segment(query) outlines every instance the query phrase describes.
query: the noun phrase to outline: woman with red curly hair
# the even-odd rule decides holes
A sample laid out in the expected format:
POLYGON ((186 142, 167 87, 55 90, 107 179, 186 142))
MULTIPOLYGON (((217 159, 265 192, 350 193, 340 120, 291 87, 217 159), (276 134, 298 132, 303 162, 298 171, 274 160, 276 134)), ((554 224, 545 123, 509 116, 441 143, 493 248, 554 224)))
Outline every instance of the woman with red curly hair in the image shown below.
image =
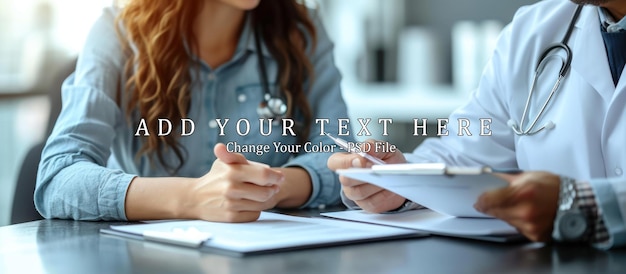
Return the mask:
POLYGON ((262 210, 273 208, 315 207, 338 203, 340 189, 336 175, 325 167, 329 153, 305 153, 305 146, 333 143, 320 132, 338 133, 338 118, 347 118, 346 109, 339 89, 340 75, 333 63, 331 43, 314 13, 295 0, 268 1, 254 0, 130 0, 124 7, 107 9, 93 27, 78 60, 76 71, 63 84, 63 109, 43 151, 35 194, 35 206, 44 217, 84 220, 202 219, 211 221, 240 222, 256 220, 262 210), (322 128, 315 118, 329 119, 322 128), (277 148, 300 148, 286 152, 276 151, 277 148))

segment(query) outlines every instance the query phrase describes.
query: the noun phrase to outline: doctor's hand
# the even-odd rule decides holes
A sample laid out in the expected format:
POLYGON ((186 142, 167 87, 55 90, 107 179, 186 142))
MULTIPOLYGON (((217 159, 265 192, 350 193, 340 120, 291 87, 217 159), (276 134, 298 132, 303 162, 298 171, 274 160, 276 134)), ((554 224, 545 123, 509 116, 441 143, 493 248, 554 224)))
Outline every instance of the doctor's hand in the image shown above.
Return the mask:
POLYGON ((478 201, 474 207, 479 211, 505 221, 516 228, 530 240, 543 242, 550 241, 557 209, 558 200, 560 188, 560 176, 545 172, 525 172, 523 173, 514 175, 502 174, 497 175, 508 181, 511 184, 507 187, 490 191, 485 193, 479 197, 478 201))
POLYGON ((275 196, 279 191, 278 184, 284 180, 283 172, 271 169, 268 165, 249 161, 241 154, 228 152, 225 145, 219 144, 214 147, 214 152, 217 158, 214 162, 209 172, 196 180, 194 187, 188 191, 188 201, 192 209, 192 216, 198 219, 223 222, 247 222, 257 220, 262 210, 273 208, 277 202, 275 196))
MULTIPOLYGON (((394 193, 374 185, 364 182, 341 176, 339 178, 342 185, 342 190, 347 198, 353 201, 364 210, 377 213, 393 210, 398 208, 405 202, 405 198, 394 193)), ((357 154, 349 153, 335 153, 328 159, 327 166, 334 171, 340 169, 370 167, 374 164, 357 154)), ((373 149, 367 153, 389 163, 405 163, 406 160, 403 154, 398 150, 391 152, 378 152, 373 149)), ((369 140, 365 141, 375 148, 375 143, 381 141, 369 140)))

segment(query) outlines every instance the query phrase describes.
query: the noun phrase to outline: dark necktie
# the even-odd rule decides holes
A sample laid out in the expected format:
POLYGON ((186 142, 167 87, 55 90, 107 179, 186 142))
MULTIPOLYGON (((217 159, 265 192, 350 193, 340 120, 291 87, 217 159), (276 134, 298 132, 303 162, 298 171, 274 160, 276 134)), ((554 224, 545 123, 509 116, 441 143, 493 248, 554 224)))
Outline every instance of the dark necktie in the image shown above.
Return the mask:
POLYGON ((618 82, 625 65, 626 61, 626 31, 614 32, 609 33, 602 27, 602 35, 606 49, 610 68, 612 75, 613 80, 616 87, 618 82))

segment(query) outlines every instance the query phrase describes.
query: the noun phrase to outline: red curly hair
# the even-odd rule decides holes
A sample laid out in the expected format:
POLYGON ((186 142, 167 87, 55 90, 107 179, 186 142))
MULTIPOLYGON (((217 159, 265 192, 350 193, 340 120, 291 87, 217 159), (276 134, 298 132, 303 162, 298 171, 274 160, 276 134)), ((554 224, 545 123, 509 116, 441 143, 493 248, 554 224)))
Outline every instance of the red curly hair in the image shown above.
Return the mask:
MULTIPOLYGON (((117 26, 124 26, 124 31, 118 30, 123 45, 128 56, 125 72, 128 79, 125 85, 129 102, 126 107, 129 121, 133 120, 133 114, 143 117, 150 131, 156 131, 158 118, 166 118, 172 121, 174 129, 180 127, 180 118, 187 118, 190 103, 191 69, 195 65, 192 57, 185 47, 185 41, 191 46, 192 54, 196 54, 197 45, 192 26, 201 8, 202 1, 186 0, 130 0, 126 4, 117 19, 117 26), (131 51, 131 43, 135 49, 131 51)), ((312 82, 313 72, 312 64, 307 56, 307 46, 312 52, 316 43, 316 33, 314 25, 305 6, 294 0, 269 1, 265 0, 250 12, 252 25, 259 28, 264 38, 265 44, 279 65, 278 82, 288 102, 291 117, 297 116, 302 118, 297 134, 300 142, 304 142, 308 136, 312 117, 306 96, 306 81, 312 82)), ((184 164, 185 152, 175 135, 160 136, 154 134, 144 137, 142 147, 136 156, 147 154, 155 158, 173 174, 184 164), (179 161, 177 166, 169 166, 164 159, 165 152, 171 148, 179 161)))

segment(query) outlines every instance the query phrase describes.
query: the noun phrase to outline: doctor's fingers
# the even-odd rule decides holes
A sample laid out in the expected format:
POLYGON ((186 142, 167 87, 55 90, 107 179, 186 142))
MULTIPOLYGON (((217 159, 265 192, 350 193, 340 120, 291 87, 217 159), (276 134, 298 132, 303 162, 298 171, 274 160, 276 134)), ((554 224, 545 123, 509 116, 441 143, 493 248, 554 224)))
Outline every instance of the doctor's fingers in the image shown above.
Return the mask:
POLYGON ((475 205, 474 204, 475 209, 484 213, 488 210, 495 208, 505 208, 511 206, 514 202, 515 189, 509 186, 509 187, 500 188, 483 193, 478 199, 475 205))
POLYGON ((539 214, 537 210, 532 208, 531 204, 527 203, 504 208, 493 208, 484 212, 487 214, 507 222, 514 227, 531 241, 549 241, 551 238, 551 234, 553 227, 553 219, 547 218, 539 214))
MULTIPOLYGON (((360 144, 362 151, 373 156, 383 160, 387 163, 391 164, 396 163, 405 163, 406 160, 402 152, 393 145, 385 141, 381 141, 373 139, 369 139, 364 142, 360 144)), ((368 166, 372 165, 368 160, 368 166)))
POLYGON ((383 190, 374 194, 363 200, 355 200, 355 203, 364 210, 375 213, 380 213, 385 212, 399 208, 406 200, 405 198, 387 190, 383 190))
POLYGON ((346 196, 347 197, 352 200, 362 200, 366 199, 375 194, 379 192, 384 191, 384 189, 374 185, 365 183, 354 186, 347 186, 343 187, 343 191, 346 196))
MULTIPOLYGON (((328 167, 332 170, 352 168, 361 168, 366 160, 358 155, 346 153, 334 153, 329 159, 327 163, 328 167)), ((340 175, 339 178, 341 185, 345 187, 351 187, 365 184, 369 184, 368 183, 343 176, 340 175)))
POLYGON ((362 163, 365 159, 355 154, 348 153, 344 152, 338 152, 340 153, 335 153, 330 156, 327 162, 327 167, 334 171, 340 169, 345 169, 353 167, 362 167, 362 163), (360 157, 363 160, 359 160, 360 157))
POLYGON ((340 175, 339 177, 340 183, 343 187, 352 187, 368 184, 370 183, 358 180, 353 179, 343 176, 340 175))
POLYGON ((477 203, 475 204, 475 208, 480 211, 492 215, 502 212, 506 212, 508 216, 530 223, 541 222, 545 219, 553 220, 555 215, 556 207, 553 202, 559 197, 552 198, 546 189, 538 189, 537 184, 530 183, 526 184, 515 185, 487 192, 480 196, 477 203))
POLYGON ((491 208, 498 207, 508 207, 516 205, 529 205, 534 211, 545 212, 549 212, 553 211, 555 202, 558 198, 558 184, 552 184, 528 180, 531 175, 523 175, 513 181, 510 186, 489 191, 482 194, 475 205, 475 208, 480 211, 484 211, 491 208))

